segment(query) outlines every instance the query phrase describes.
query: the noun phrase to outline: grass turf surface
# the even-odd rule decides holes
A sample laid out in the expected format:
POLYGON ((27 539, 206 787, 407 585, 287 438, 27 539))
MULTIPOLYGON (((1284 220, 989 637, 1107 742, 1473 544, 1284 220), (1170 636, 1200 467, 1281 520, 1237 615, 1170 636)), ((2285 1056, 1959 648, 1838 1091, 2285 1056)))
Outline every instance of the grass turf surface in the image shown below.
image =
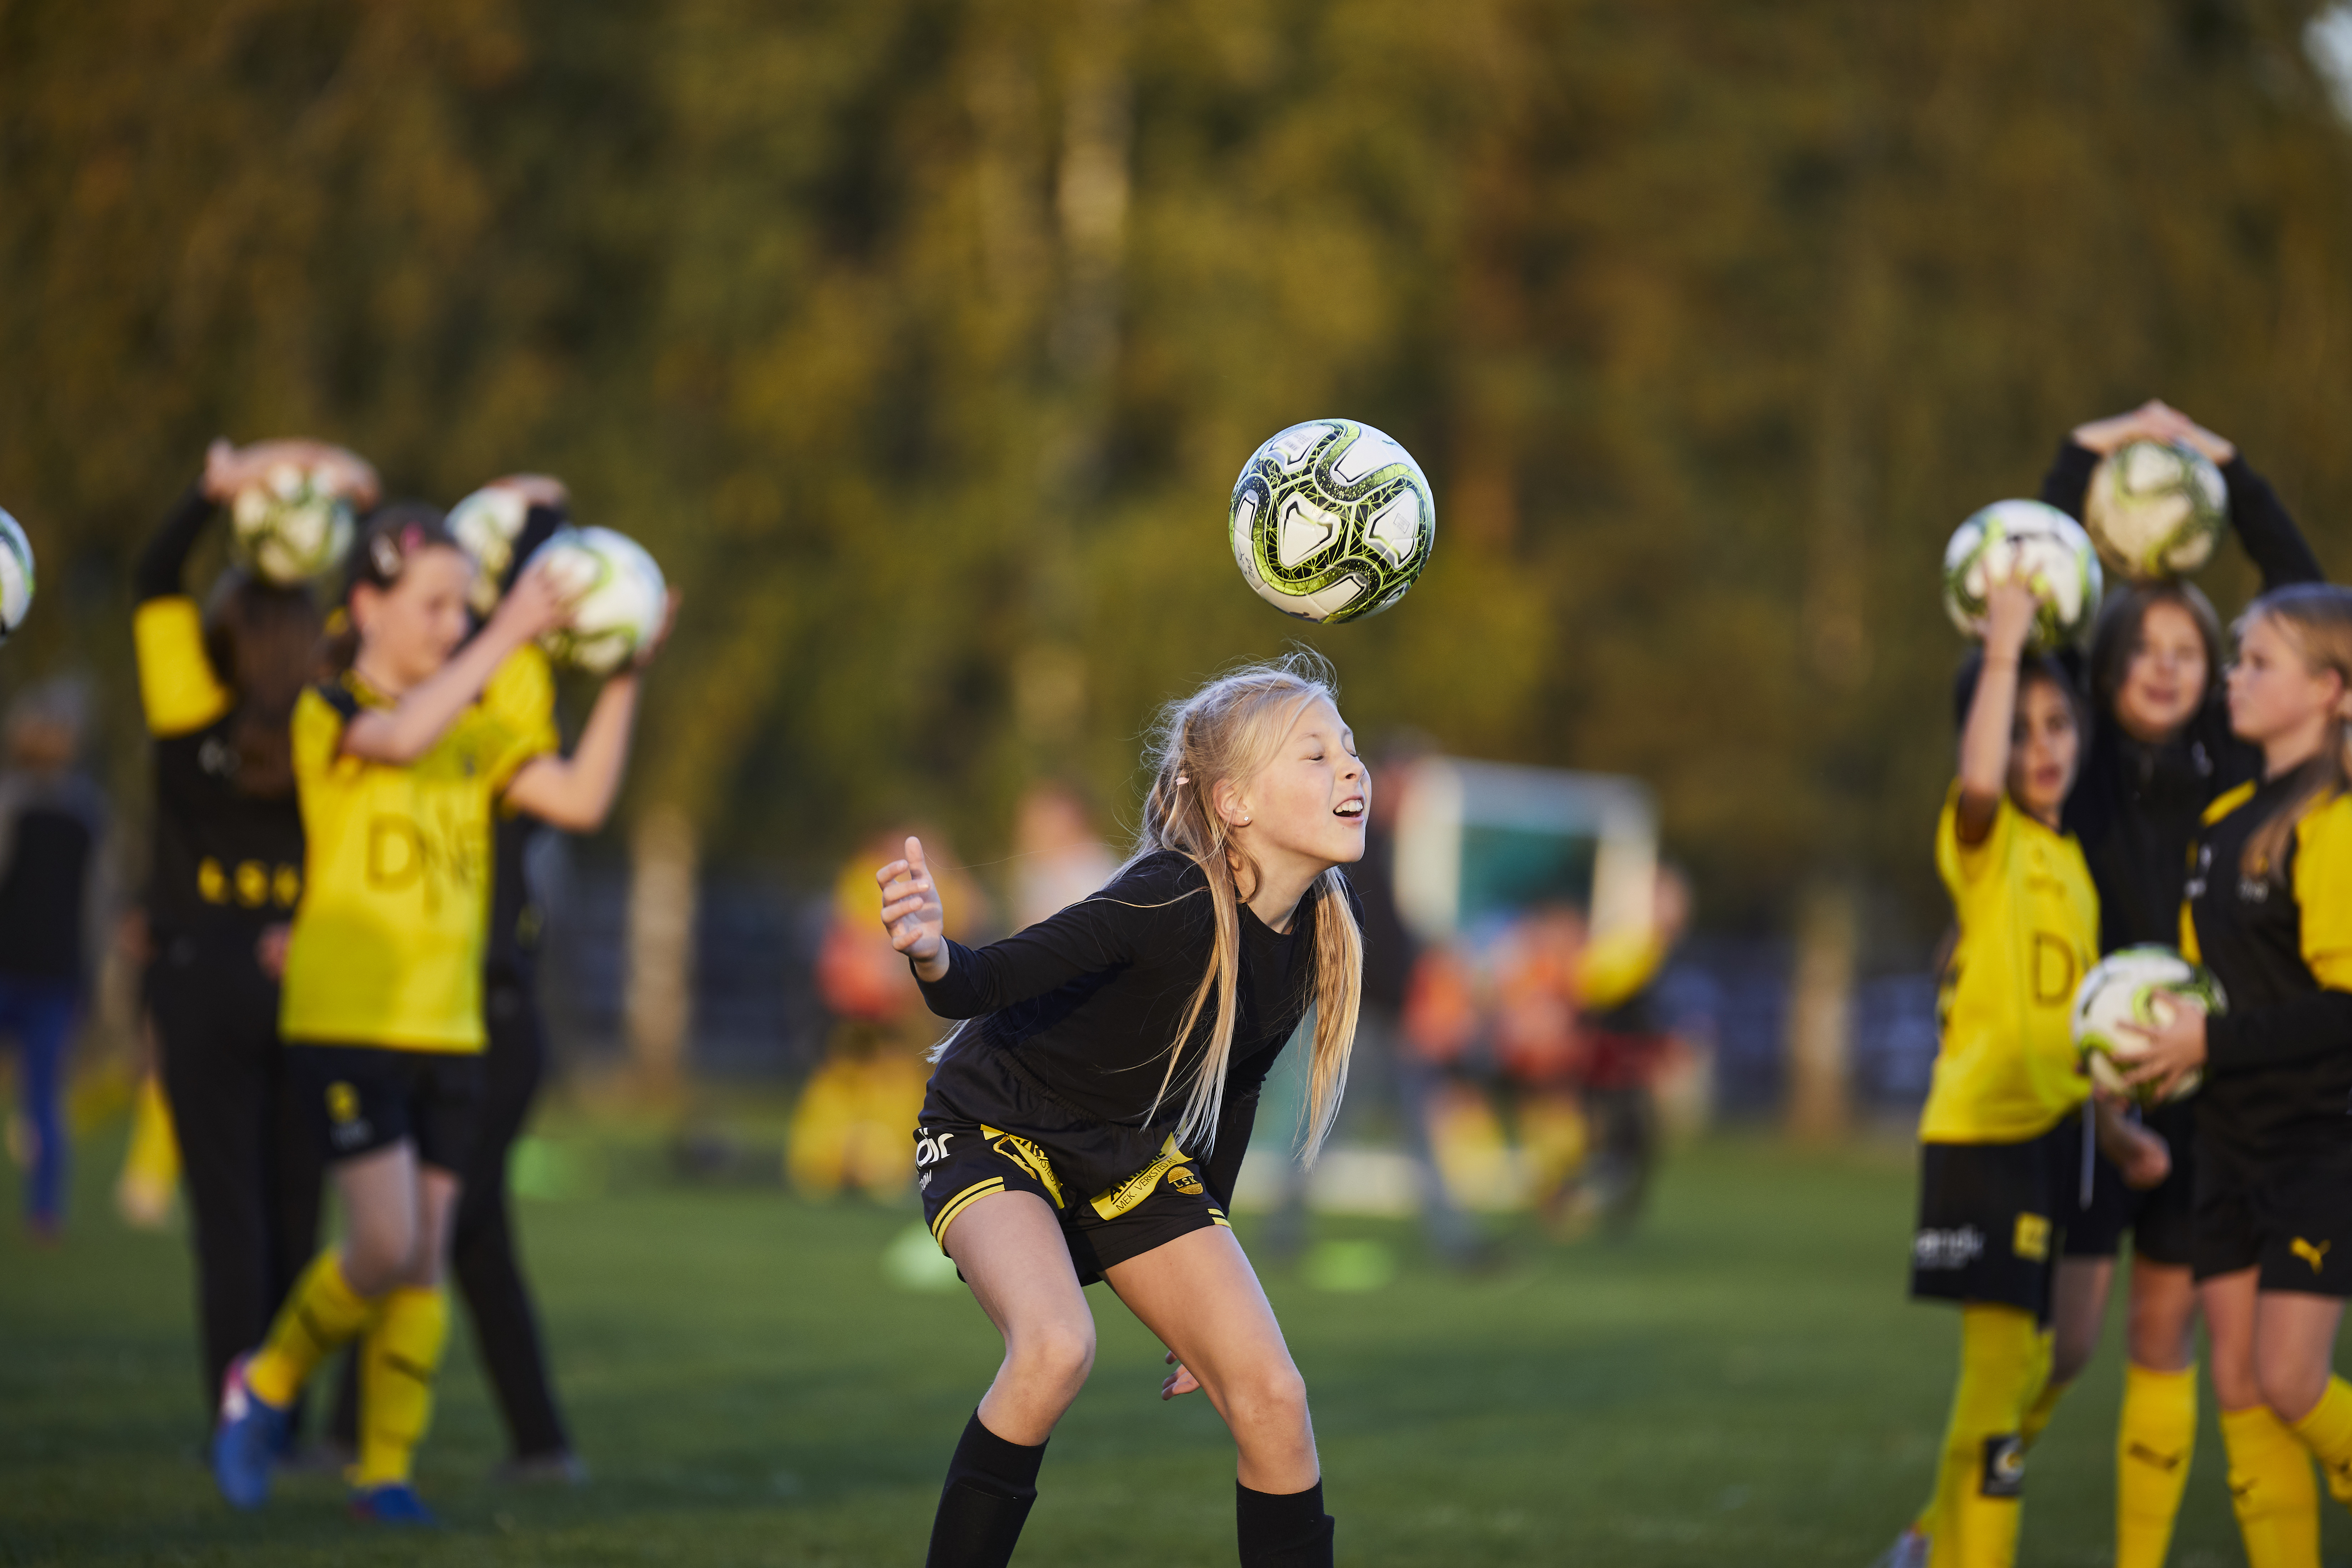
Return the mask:
MULTIPOLYGON (((484 1479, 503 1444, 462 1326, 455 1332, 418 1482, 448 1527, 426 1536, 376 1533, 346 1520, 331 1477, 291 1476, 264 1513, 232 1515, 203 1471, 187 1258, 181 1240, 122 1231, 102 1204, 115 1148, 85 1150, 75 1231, 61 1251, 34 1253, 12 1225, 0 1241, 0 1563, 917 1564, 948 1451, 997 1359, 994 1335, 968 1297, 895 1289, 879 1260, 912 1214, 636 1181, 593 1198, 525 1203, 522 1220, 564 1397, 594 1482, 580 1491, 498 1488, 484 1479)), ((1465 1281, 1427 1264, 1409 1226, 1324 1220, 1318 1234, 1386 1242, 1405 1262, 1383 1288, 1335 1295, 1270 1267, 1266 1283, 1310 1388, 1342 1563, 1864 1564, 1878 1553, 1925 1493, 1953 1364, 1956 1316, 1901 1300, 1912 1180, 1898 1150, 1801 1155, 1768 1142, 1727 1139, 1686 1152, 1668 1169, 1651 1220, 1632 1240, 1550 1247, 1523 1237, 1507 1269, 1465 1281)), ((1099 1286, 1100 1352, 1091 1384, 1054 1438, 1019 1563, 1232 1563, 1231 1445, 1204 1400, 1159 1403, 1160 1349, 1099 1286)), ((2108 1562, 2118 1324, 2033 1458, 2021 1563, 2108 1562)), ((2240 1562, 2210 1400, 2173 1564, 2240 1562)), ((2337 1556, 2352 1529, 2325 1502, 2337 1556)))

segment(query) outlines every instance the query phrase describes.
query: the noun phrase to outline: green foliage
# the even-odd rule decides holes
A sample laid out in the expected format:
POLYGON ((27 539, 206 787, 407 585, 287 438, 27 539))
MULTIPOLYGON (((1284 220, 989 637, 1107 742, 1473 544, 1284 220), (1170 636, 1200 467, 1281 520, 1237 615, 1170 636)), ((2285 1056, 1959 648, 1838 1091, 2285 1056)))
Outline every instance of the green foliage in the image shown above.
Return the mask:
MULTIPOLYGON (((124 684, 122 572, 210 437, 314 432, 357 445, 401 491, 450 500, 494 472, 543 467, 572 480, 581 515, 642 537, 688 595, 686 620, 656 686, 633 798, 682 804, 730 850, 813 869, 890 820, 929 816, 975 857, 993 851, 1025 778, 1066 770, 1125 804, 1144 718, 1210 669, 1302 637, 1339 662, 1360 734, 1411 725, 1465 752, 1643 773, 1721 910, 1770 908, 1791 880, 1826 865, 1894 880, 1932 908, 1924 838, 1949 759, 1935 561, 1950 527, 1985 500, 2028 492, 2065 426, 2158 394, 2244 442, 2339 569, 2351 561, 2352 158, 2296 39, 2308 6, 2233 0, 1910 8, 1826 0, 1769 7, 1381 0, 1030 0, 984 8, 923 0, 429 4, 12 0, 0 16, 0 497, 32 530, 48 585, 7 672, 94 661, 124 684), (1439 550, 1414 595, 1377 621, 1302 634, 1237 582, 1220 530, 1233 473, 1265 434, 1318 413, 1367 418, 1408 443, 1438 488, 1439 550)), ((2228 605, 2248 584, 2232 555, 2210 584, 2228 605)))

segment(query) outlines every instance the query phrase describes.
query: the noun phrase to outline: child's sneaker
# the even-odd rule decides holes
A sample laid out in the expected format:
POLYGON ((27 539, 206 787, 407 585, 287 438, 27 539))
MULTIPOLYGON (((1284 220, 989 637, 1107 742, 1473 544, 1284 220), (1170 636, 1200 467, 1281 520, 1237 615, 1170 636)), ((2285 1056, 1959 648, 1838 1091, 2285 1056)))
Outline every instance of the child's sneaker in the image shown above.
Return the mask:
POLYGON ((247 1383, 246 1371, 249 1356, 238 1356, 226 1373, 211 1453, 211 1465, 218 1489, 231 1506, 240 1509, 256 1509, 268 1500, 274 1460, 284 1441, 289 1412, 260 1398, 247 1383))

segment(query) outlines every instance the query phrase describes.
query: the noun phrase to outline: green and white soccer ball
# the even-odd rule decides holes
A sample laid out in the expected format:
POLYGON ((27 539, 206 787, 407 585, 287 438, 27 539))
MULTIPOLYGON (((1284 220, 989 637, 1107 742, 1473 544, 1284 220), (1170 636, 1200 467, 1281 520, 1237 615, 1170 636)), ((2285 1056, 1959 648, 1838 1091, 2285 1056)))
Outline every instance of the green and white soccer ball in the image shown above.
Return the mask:
POLYGON ((559 529, 530 558, 528 571, 548 566, 571 609, 564 624, 541 636, 541 644, 557 664, 601 676, 613 673, 633 659, 660 630, 667 594, 663 575, 649 553, 624 534, 596 526, 559 529))
MULTIPOLYGON (((2150 944, 2120 949, 2092 967, 2076 990, 2072 1011, 2072 1036, 2088 1074, 2099 1087, 2153 1104, 2158 1098, 2144 1087, 2127 1086, 2123 1077, 2146 1055, 2145 1041, 2118 1028, 2123 1023, 2154 1028, 2171 1022, 2182 997, 2200 1003, 2210 1016, 2226 1012, 2226 997, 2215 975, 2168 947, 2150 944)), ((2202 1074, 2191 1071, 2175 1081, 2163 1100, 2176 1100, 2196 1091, 2202 1074)))
POLYGON ((2219 468, 2204 455, 2184 443, 2129 442, 2102 459, 2092 475, 2084 509, 2085 526, 2103 560, 2126 579, 2134 582, 2163 581, 2198 571, 2211 558, 2227 521, 2227 484, 2219 468))
POLYGON ((1235 560, 1253 591, 1287 615, 1333 625, 1378 614, 1402 597, 1426 565, 1434 542, 1434 504, 1430 486, 1419 465, 1397 441, 1371 426, 1329 417, 1293 425, 1254 451, 1234 485, 1229 512, 1229 537, 1235 560))
POLYGON ((4 642, 19 627, 33 602, 36 584, 34 554, 26 534, 14 518, 5 510, 0 510, 0 642, 4 642))
POLYGON ((1986 626, 1988 584, 2023 575, 2040 605, 2028 646, 2042 653, 2079 642, 2088 630, 2103 594, 2103 575, 2095 552, 2084 530, 2064 513, 2038 500, 2013 500, 1993 503, 1969 517, 1951 538, 1943 559, 1943 591, 1946 609, 1954 625, 1968 636, 1982 638, 1986 626))
POLYGON ((238 564, 278 586, 298 586, 330 571, 347 552, 354 531, 354 512, 351 499, 326 487, 323 473, 292 462, 273 465, 260 480, 239 490, 232 500, 231 552, 238 564))
POLYGON ((525 496, 511 488, 493 484, 465 496, 447 514, 447 524, 456 539, 472 558, 477 569, 470 597, 475 611, 487 617, 495 608, 505 576, 512 563, 514 546, 525 525, 530 505, 525 496))

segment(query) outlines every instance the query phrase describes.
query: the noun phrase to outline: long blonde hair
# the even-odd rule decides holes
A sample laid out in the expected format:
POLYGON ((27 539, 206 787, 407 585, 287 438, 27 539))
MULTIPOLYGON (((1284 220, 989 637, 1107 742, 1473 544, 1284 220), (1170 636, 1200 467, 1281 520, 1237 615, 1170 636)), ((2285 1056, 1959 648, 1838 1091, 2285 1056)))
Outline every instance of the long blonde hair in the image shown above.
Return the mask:
MULTIPOLYGON (((1155 768, 1132 858, 1175 849, 1202 868, 1214 916, 1212 954, 1169 1049, 1169 1061, 1154 1108, 1172 1090, 1181 1051, 1213 999, 1215 1015, 1204 1053, 1185 1089, 1185 1112, 1175 1135, 1180 1145, 1198 1153, 1213 1146, 1230 1064, 1238 1011, 1241 905, 1262 874, 1254 861, 1233 845, 1230 827, 1212 804, 1219 783, 1244 784, 1269 766, 1300 712, 1318 699, 1336 703, 1335 683, 1327 662, 1302 649, 1272 662, 1235 668, 1160 711, 1148 752, 1155 768)), ((1319 874, 1299 908, 1314 907, 1314 1034, 1301 1142, 1302 1159, 1311 1163, 1328 1134, 1342 1097, 1360 1012, 1363 944, 1341 870, 1335 866, 1319 874)))
POLYGON ((2294 770, 2295 785, 2249 837, 2241 858, 2241 874, 2254 879, 2282 879, 2292 838, 2303 817, 2324 802, 2352 788, 2352 731, 2347 730, 2347 709, 2352 707, 2352 590, 2327 584, 2299 584, 2275 590, 2256 599, 2235 625, 2239 638, 2256 622, 2267 622, 2285 639, 2315 675, 2332 669, 2342 679, 2344 693, 2330 719, 2320 751, 2294 770))

